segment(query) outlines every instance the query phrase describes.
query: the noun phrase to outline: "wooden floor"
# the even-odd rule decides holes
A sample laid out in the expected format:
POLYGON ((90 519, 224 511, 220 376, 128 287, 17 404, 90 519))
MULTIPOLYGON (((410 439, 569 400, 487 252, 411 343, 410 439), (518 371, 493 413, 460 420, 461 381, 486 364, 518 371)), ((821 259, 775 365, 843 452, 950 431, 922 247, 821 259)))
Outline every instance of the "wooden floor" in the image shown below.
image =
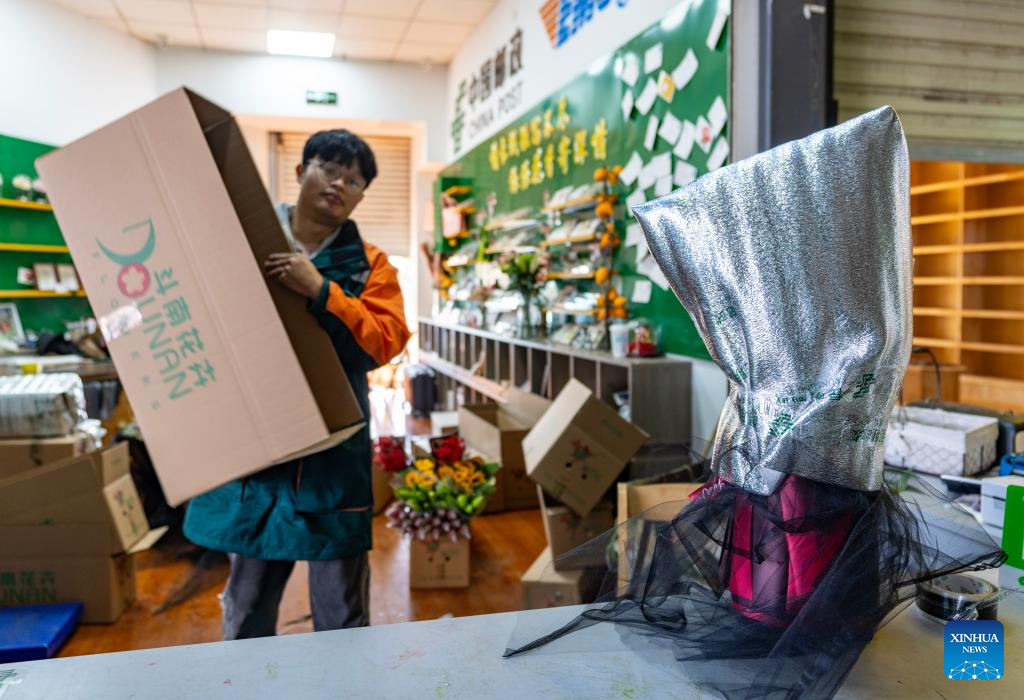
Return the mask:
MULTIPOLYGON (((432 591, 408 590, 408 543, 386 526, 383 516, 374 517, 374 549, 371 553, 371 620, 373 625, 440 618, 445 615, 461 616, 518 610, 522 606, 519 577, 546 546, 539 510, 528 510, 481 516, 474 520, 470 588, 432 591)), ((227 565, 217 558, 215 567, 203 568, 182 553, 191 550, 183 543, 168 542, 156 549, 137 555, 137 600, 114 625, 81 625, 61 651, 61 657, 215 641, 221 640, 221 610, 218 598, 227 579, 227 565), (172 592, 180 589, 185 581, 191 581, 196 589, 178 605, 159 611, 172 592)), ((287 586, 280 609, 278 632, 285 633, 311 632, 305 564, 299 562, 287 586)), ((409 425, 414 434, 425 429, 421 422, 409 425)))

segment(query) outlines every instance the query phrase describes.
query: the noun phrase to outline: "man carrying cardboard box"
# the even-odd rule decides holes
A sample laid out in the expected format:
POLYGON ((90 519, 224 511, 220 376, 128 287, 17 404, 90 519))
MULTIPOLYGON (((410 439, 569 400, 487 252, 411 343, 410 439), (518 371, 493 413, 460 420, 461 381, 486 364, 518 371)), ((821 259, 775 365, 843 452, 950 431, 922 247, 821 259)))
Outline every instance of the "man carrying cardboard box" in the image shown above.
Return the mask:
MULTIPOLYGON (((275 635, 279 601, 296 560, 308 560, 312 618, 316 631, 367 625, 372 511, 371 456, 368 430, 364 428, 348 441, 305 458, 278 465, 199 496, 190 502, 185 523, 185 535, 198 544, 230 553, 231 572, 223 598, 225 640, 275 635)), ((296 253, 271 255, 264 265, 267 277, 310 300, 307 307, 330 337, 365 416, 369 414, 367 373, 400 353, 409 339, 397 274, 381 250, 363 240, 350 216, 377 173, 374 155, 366 142, 344 129, 316 133, 307 141, 297 173, 301 188, 296 206, 279 206, 278 213, 296 253)))

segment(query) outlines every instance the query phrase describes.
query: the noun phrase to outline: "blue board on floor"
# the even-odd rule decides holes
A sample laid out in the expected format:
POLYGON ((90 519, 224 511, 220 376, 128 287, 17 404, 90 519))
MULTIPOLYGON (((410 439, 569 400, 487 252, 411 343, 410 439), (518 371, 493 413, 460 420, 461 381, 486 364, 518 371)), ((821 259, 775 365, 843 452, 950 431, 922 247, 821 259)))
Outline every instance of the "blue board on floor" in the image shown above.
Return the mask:
POLYGON ((62 603, 56 604, 0 608, 0 662, 16 662, 44 659, 52 657, 74 630, 82 616, 83 607, 82 603, 62 603))

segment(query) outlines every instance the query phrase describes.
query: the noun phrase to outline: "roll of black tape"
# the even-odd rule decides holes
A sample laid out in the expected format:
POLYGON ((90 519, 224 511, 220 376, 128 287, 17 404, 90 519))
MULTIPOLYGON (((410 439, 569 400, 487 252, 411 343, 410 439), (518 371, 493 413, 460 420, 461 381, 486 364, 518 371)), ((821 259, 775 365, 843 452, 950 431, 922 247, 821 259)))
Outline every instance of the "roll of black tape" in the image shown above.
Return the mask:
POLYGON ((916 599, 917 607, 929 616, 941 621, 957 619, 968 620, 997 620, 998 587, 977 577, 964 574, 949 574, 918 585, 916 599))

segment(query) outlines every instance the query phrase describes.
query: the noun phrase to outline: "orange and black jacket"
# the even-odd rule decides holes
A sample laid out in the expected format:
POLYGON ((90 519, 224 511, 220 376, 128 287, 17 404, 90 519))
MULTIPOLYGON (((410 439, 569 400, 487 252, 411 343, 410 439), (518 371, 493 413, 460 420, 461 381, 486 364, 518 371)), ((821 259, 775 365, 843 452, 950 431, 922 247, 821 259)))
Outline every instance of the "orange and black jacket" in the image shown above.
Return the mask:
POLYGON ((404 315, 403 300, 395 268, 388 262, 386 254, 377 247, 363 241, 354 222, 348 221, 333 242, 314 256, 312 261, 325 280, 319 296, 310 304, 310 310, 331 337, 347 372, 356 371, 363 374, 384 364, 402 352, 410 336, 404 315))
MULTIPOLYGON (((192 500, 186 516, 185 535, 202 546, 264 560, 319 560, 347 558, 369 550, 372 544, 371 448, 367 427, 341 444, 305 458, 282 464, 226 485, 192 500)), ((389 361, 403 350, 409 338, 397 273, 381 250, 363 241, 354 222, 347 222, 336 238, 311 259, 326 281, 318 297, 309 304, 309 309, 330 337, 367 422, 370 417, 367 372, 389 361)))

